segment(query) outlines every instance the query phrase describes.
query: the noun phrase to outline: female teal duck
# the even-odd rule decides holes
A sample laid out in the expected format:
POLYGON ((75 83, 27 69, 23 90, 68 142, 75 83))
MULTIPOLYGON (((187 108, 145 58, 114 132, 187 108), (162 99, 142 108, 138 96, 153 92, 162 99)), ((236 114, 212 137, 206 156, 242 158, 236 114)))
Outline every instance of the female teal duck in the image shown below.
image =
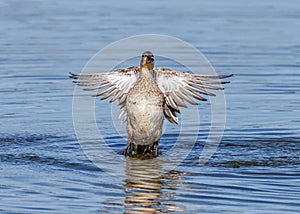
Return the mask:
POLYGON ((120 69, 106 73, 85 74, 79 75, 70 73, 70 77, 76 79, 74 82, 78 85, 88 87, 83 90, 94 90, 103 89, 92 96, 101 96, 100 101, 112 96, 109 102, 113 102, 117 100, 121 110, 120 119, 122 116, 127 124, 127 131, 128 139, 124 154, 133 154, 143 150, 154 149, 154 154, 158 155, 158 142, 162 135, 162 128, 165 117, 169 122, 177 124, 178 120, 176 113, 180 113, 179 107, 187 107, 185 101, 193 105, 197 105, 194 99, 206 101, 202 94, 212 96, 216 95, 204 89, 220 90, 224 89, 213 84, 224 84, 230 82, 218 81, 213 81, 216 79, 224 79, 233 75, 212 76, 193 74, 185 72, 179 72, 165 68, 154 68, 154 55, 149 51, 143 53, 141 58, 140 67, 133 66, 126 69, 120 69))

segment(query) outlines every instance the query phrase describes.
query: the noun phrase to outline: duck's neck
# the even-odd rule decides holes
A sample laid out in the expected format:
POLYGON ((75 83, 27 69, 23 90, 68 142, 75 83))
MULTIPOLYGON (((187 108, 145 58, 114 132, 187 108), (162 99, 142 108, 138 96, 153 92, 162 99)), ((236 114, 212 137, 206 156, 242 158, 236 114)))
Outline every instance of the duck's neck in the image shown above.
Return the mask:
POLYGON ((152 70, 150 70, 146 68, 141 68, 140 77, 144 77, 149 78, 149 77, 154 78, 154 71, 152 70))

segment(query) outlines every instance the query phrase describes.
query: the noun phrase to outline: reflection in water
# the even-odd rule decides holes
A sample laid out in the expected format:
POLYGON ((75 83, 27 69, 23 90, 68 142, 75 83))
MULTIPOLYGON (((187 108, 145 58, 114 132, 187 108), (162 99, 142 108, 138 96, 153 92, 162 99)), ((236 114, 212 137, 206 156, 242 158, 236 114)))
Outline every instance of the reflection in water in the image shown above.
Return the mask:
MULTIPOLYGON (((181 211, 183 210, 170 203, 169 198, 174 195, 167 191, 175 191, 177 185, 174 185, 174 176, 163 175, 162 164, 160 160, 156 159, 140 160, 131 158, 127 158, 126 163, 126 172, 127 178, 124 185, 125 187, 126 198, 125 199, 125 213, 153 213, 171 211, 181 211), (168 201, 168 204, 163 204, 162 199, 168 201), (168 187, 171 183, 172 188, 168 187)), ((174 174, 173 170, 171 174, 174 174)))

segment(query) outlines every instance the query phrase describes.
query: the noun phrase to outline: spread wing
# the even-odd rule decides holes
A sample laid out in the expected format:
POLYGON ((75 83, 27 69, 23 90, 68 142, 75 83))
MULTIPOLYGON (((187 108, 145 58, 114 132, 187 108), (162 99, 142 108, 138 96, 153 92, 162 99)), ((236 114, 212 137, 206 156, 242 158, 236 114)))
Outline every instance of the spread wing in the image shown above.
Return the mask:
POLYGON ((157 68, 154 69, 156 76, 156 81, 160 90, 164 93, 165 97, 166 103, 164 107, 164 113, 166 118, 172 123, 178 124, 178 119, 176 113, 180 113, 179 107, 187 107, 185 101, 193 105, 197 105, 197 102, 194 100, 206 101, 207 99, 202 95, 215 96, 215 94, 208 91, 205 89, 219 90, 223 90, 224 88, 215 85, 230 83, 227 81, 219 81, 219 79, 224 79, 233 75, 223 75, 217 76, 203 75, 193 74, 185 72, 178 72, 170 69, 164 68, 157 68))
POLYGON ((80 86, 86 87, 82 90, 99 90, 98 92, 92 95, 92 96, 96 97, 100 96, 100 100, 106 99, 112 96, 109 102, 113 102, 117 100, 121 110, 120 118, 123 117, 125 122, 126 118, 126 110, 125 101, 127 97, 128 92, 134 85, 137 79, 137 74, 140 68, 133 66, 135 67, 130 67, 126 69, 120 69, 110 72, 105 73, 85 74, 81 74, 81 75, 70 73, 70 78, 76 79, 73 82, 80 86))

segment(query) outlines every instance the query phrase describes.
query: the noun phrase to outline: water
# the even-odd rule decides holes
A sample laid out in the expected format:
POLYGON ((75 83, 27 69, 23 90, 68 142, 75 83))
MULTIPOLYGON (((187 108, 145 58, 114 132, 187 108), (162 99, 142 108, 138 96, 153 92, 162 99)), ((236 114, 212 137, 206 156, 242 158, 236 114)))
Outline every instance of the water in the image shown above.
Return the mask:
MULTIPOLYGON (((166 212, 184 213, 298 213, 300 206, 300 145, 299 74, 300 60, 300 9, 296 1, 252 1, 248 3, 239 1, 185 2, 138 1, 129 3, 89 1, 65 1, 46 2, 30 1, 0 1, 0 91, 1 95, 0 102, 0 213, 129 213, 134 211, 144 213, 166 212), (110 43, 128 36, 146 33, 165 34, 178 37, 192 44, 205 54, 219 73, 235 74, 231 84, 226 86, 227 118, 226 128, 221 144, 212 158, 205 166, 197 163, 209 126, 206 114, 209 104, 205 103, 201 112, 202 121, 199 138, 193 150, 183 163, 174 170, 165 170, 163 158, 147 160, 124 159, 125 166, 122 178, 111 176, 95 166, 85 155, 76 139, 72 122, 72 102, 73 86, 68 76, 69 71, 79 73, 89 58, 99 50, 110 43)), ((102 132, 117 152, 125 147, 125 140, 105 126, 102 132)), ((160 146, 164 155, 177 135, 177 127, 168 125, 160 146)), ((158 65, 172 67, 167 61, 161 60, 158 65)), ((196 128, 191 125, 191 133, 196 128)), ((97 106, 105 104, 98 102, 97 106)))

